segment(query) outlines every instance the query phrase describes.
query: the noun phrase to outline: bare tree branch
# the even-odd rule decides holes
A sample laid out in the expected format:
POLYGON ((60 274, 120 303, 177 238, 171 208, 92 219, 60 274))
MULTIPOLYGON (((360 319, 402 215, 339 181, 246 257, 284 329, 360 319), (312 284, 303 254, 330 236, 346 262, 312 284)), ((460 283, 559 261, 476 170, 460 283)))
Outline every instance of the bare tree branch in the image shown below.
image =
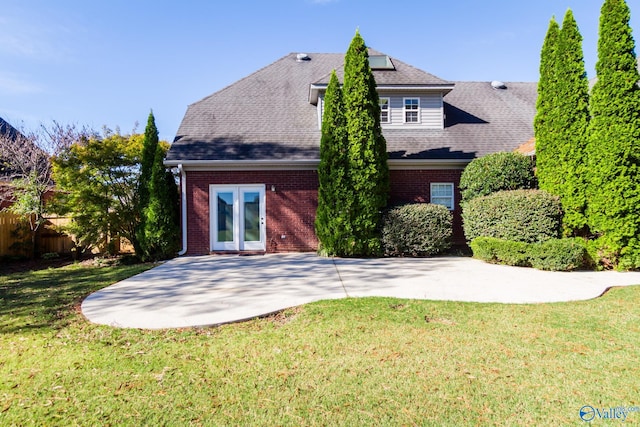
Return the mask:
POLYGON ((32 235, 32 243, 35 243, 35 234, 40 226, 45 220, 46 209, 45 196, 53 187, 51 156, 58 155, 75 143, 84 143, 92 136, 96 136, 96 132, 84 126, 80 128, 75 125, 63 125, 55 121, 50 125, 43 125, 35 132, 17 129, 0 119, 0 180, 5 182, 0 191, 0 204, 10 205, 7 209, 16 214, 25 215, 29 222, 32 235))

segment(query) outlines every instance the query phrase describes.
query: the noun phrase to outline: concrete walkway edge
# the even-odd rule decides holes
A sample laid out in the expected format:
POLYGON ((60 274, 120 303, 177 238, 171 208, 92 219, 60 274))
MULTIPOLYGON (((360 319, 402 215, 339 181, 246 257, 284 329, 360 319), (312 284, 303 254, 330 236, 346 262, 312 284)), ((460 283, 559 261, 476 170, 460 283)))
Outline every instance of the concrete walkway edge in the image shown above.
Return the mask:
POLYGON ((493 265, 464 257, 351 259, 319 257, 311 253, 295 253, 258 256, 206 256, 177 258, 89 295, 82 303, 82 312, 90 322, 118 327, 150 329, 175 328, 213 325, 254 318, 319 300, 371 296, 490 303, 513 303, 520 304, 561 302, 592 299, 602 295, 609 287, 640 284, 640 272, 547 272, 533 269, 493 265))

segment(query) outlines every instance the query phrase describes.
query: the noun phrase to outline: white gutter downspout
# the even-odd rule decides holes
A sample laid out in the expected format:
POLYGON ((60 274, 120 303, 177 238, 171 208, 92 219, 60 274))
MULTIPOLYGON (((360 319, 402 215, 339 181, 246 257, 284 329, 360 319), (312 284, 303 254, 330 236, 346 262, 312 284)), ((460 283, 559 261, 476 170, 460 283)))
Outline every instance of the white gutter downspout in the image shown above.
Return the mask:
POLYGON ((186 195, 186 174, 183 168, 182 162, 178 166, 178 170, 180 174, 181 194, 181 212, 182 234, 182 249, 178 252, 178 256, 186 255, 187 249, 187 208, 186 204, 187 200, 186 195))

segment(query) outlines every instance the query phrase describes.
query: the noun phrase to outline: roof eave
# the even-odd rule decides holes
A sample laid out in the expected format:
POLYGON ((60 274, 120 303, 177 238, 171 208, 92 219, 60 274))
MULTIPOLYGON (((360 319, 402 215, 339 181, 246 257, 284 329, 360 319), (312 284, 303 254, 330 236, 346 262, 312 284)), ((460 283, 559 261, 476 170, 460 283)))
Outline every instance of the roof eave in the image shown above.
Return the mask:
MULTIPOLYGON (((184 170, 194 171, 203 170, 238 171, 263 170, 317 170, 319 163, 319 159, 292 160, 286 160, 281 160, 165 160, 164 163, 166 167, 178 167, 180 164, 184 170)), ((388 166, 392 170, 433 169, 463 169, 472 159, 388 159, 388 166)))
POLYGON ((319 95, 321 91, 326 91, 328 85, 326 84, 312 84, 310 85, 309 96, 309 103, 313 105, 317 105, 318 103, 319 95))
POLYGON ((165 166, 172 167, 182 166, 184 170, 214 170, 233 171, 266 170, 316 170, 320 161, 315 159, 301 160, 288 160, 285 159, 281 160, 164 160, 165 166))

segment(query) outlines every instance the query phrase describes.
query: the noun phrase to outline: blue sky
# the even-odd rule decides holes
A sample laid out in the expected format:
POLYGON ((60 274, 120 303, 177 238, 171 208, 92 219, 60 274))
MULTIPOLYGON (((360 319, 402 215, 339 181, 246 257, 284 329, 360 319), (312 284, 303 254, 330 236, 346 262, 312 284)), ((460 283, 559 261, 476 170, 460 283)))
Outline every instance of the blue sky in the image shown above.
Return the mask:
MULTIPOLYGON (((11 123, 29 129, 54 120, 100 128, 104 125, 128 133, 139 123, 138 131, 142 131, 149 111, 153 109, 161 138, 172 141, 188 105, 275 61, 290 52, 345 52, 357 27, 369 46, 447 80, 491 81, 537 81, 539 53, 551 16, 561 21, 567 9, 572 8, 583 36, 586 67, 591 78, 594 74, 599 16, 603 0, 451 0, 446 2, 431 0, 380 1, 376 0, 238 0, 233 1, 101 0, 3 0, 0 10, 0 115, 11 123)), ((640 23, 640 3, 635 0, 629 0, 636 42, 640 23)))

